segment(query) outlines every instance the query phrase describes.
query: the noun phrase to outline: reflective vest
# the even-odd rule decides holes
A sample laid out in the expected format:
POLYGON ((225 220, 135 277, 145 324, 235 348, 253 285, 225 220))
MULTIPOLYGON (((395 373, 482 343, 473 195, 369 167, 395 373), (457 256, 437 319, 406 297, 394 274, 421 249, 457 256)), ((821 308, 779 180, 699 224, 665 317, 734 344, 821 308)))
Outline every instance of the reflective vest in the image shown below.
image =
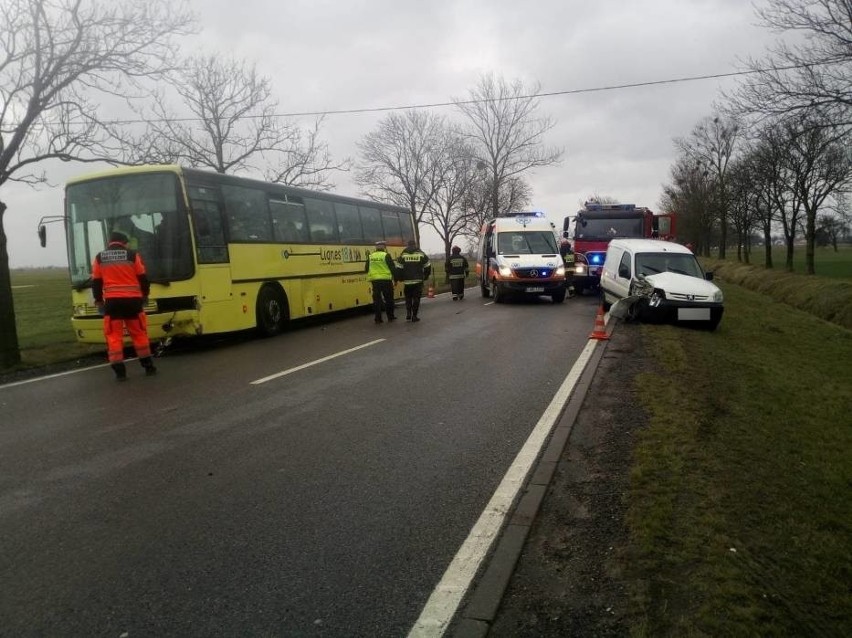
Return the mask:
POLYGON ((428 256, 418 249, 414 249, 406 248, 401 254, 397 261, 398 264, 399 278, 405 285, 419 284, 429 277, 431 270, 431 266, 428 256))
POLYGON ((148 295, 149 290, 145 268, 140 256, 137 252, 128 248, 123 244, 114 242, 109 244, 108 248, 97 255, 93 263, 92 275, 93 283, 93 294, 96 301, 107 299, 130 298, 142 298, 148 295))
POLYGON ((368 255, 368 272, 367 277, 368 281, 381 280, 393 280, 392 266, 388 264, 389 255, 384 251, 380 250, 376 250, 368 255))
POLYGON ((459 255, 450 257, 447 261, 447 271, 449 275, 449 279, 463 279, 469 270, 468 262, 465 257, 459 255))

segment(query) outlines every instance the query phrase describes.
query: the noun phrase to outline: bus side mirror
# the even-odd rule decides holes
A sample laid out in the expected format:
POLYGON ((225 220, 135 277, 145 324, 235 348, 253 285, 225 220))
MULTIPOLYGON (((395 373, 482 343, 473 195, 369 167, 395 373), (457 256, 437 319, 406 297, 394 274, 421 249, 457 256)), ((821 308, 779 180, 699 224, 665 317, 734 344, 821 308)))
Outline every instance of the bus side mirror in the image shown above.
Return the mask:
POLYGON ((40 242, 41 247, 46 247, 46 226, 42 224, 38 226, 37 232, 40 242))

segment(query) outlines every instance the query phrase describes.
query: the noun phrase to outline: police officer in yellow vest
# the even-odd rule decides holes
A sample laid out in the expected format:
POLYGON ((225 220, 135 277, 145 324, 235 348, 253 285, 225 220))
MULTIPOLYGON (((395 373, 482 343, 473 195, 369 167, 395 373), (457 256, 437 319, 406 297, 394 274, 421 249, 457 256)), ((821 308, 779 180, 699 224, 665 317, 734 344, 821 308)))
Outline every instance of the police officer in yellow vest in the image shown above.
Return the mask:
POLYGON ((383 304, 389 322, 395 320, 393 292, 395 267, 393 259, 386 251, 386 244, 383 240, 375 243, 375 250, 368 254, 364 269, 367 274, 367 279, 372 285, 372 295, 375 317, 375 323, 383 323, 382 314, 383 304))

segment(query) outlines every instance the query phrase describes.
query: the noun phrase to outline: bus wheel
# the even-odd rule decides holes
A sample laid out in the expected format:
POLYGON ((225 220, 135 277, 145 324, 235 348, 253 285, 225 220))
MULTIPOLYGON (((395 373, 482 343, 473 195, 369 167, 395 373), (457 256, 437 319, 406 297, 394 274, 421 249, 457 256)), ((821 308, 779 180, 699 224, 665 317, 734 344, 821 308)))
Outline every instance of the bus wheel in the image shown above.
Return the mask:
POLYGON ((282 332, 289 315, 284 293, 277 285, 266 284, 259 290, 256 306, 256 318, 257 328, 261 335, 267 337, 274 336, 282 332))

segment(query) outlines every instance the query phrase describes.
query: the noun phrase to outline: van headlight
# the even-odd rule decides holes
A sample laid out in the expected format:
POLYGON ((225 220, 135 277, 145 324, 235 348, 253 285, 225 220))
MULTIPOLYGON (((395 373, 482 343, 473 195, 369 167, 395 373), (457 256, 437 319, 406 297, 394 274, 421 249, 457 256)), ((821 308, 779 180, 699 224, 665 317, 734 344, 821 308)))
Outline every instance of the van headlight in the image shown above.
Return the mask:
POLYGON ((724 299, 722 291, 718 289, 714 292, 713 297, 713 302, 719 303, 723 303, 724 299))
POLYGON ((555 274, 558 276, 564 276, 565 274, 565 269, 564 265, 561 265, 556 268, 555 274))
POLYGON ((508 277, 512 275, 512 269, 508 266, 501 266, 500 265, 499 270, 500 275, 504 277, 508 277))
POLYGON ((574 269, 575 275, 585 275, 587 271, 587 270, 586 266, 582 264, 577 264, 574 269))
POLYGON ((662 289, 654 289, 649 298, 649 306, 655 308, 659 306, 666 298, 665 293, 662 289))

